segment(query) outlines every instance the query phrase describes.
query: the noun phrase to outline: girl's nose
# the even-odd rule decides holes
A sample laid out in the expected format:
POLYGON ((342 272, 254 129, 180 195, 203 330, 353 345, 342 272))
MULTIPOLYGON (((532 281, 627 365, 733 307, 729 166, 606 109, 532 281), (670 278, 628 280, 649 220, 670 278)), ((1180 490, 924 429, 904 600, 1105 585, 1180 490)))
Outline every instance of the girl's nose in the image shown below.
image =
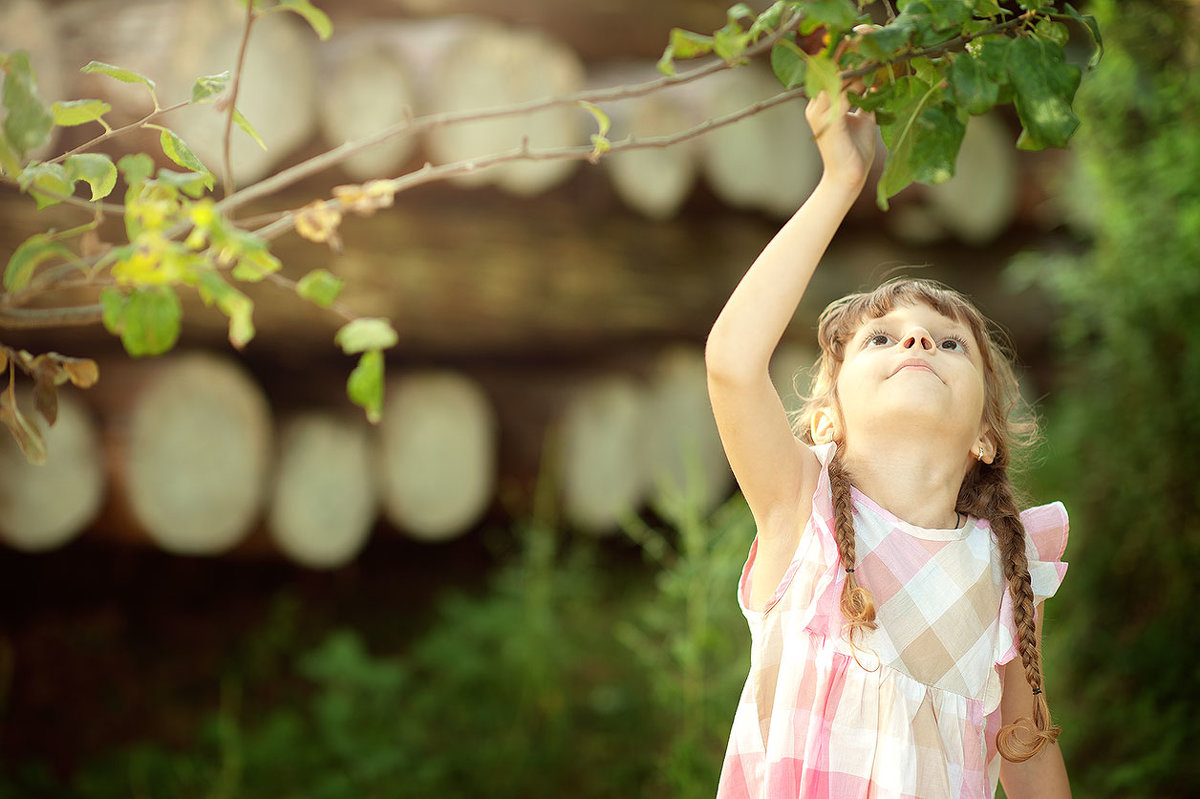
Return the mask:
POLYGON ((934 350, 934 344, 930 335, 927 331, 919 327, 911 330, 901 342, 901 346, 906 349, 912 349, 918 347, 924 350, 934 350))

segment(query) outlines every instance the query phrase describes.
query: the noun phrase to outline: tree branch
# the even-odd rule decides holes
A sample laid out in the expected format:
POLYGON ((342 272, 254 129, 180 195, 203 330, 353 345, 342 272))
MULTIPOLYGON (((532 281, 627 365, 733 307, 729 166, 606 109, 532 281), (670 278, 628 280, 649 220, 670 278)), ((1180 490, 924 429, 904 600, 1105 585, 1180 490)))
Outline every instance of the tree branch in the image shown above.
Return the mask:
POLYGON ((83 306, 43 309, 0 308, 0 328, 11 329, 40 329, 58 327, 90 325, 102 320, 102 306, 98 304, 83 306))
POLYGON ((142 118, 119 128, 111 129, 87 142, 80 145, 69 151, 49 160, 47 163, 60 163, 72 155, 89 150, 101 143, 120 134, 139 127, 163 115, 189 105, 191 101, 182 101, 166 108, 157 108, 142 118))
POLYGON ((232 130, 236 111, 236 107, 251 31, 256 18, 254 11, 254 3, 246 2, 246 19, 235 68, 229 99, 229 108, 225 126, 223 144, 224 170, 224 186, 225 196, 228 197, 235 192, 235 187, 232 168, 231 153, 232 130))

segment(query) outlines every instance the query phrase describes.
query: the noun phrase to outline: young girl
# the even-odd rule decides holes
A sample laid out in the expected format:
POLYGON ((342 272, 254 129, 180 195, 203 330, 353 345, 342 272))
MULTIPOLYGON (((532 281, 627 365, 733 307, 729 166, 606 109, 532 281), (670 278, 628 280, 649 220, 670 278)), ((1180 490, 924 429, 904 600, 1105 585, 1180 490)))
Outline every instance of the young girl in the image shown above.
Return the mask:
POLYGON ((961 295, 926 281, 902 280, 834 302, 820 317, 818 337, 822 353, 812 395, 802 414, 803 440, 796 437, 768 374, 768 363, 827 245, 865 182, 875 147, 874 119, 822 93, 806 110, 826 168, 813 195, 765 248, 737 287, 712 329, 706 351, 711 402, 728 458, 757 523, 757 534, 739 586, 739 598, 752 631, 751 669, 738 707, 718 790, 719 799, 869 799, 992 797, 999 779, 1010 799, 1071 795, 1043 690, 1040 651, 1042 600, 1054 594, 1065 572, 1066 514, 1060 503, 1018 512, 1007 470, 1021 429, 1007 418, 1018 395, 1010 364, 989 335, 988 323, 961 295))

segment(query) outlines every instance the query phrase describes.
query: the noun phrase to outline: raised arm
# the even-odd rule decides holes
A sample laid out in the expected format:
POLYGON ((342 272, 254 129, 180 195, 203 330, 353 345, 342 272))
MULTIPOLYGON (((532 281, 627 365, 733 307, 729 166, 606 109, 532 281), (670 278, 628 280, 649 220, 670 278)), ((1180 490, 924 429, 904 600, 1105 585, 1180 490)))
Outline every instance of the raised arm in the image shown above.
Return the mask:
POLYGON ((861 191, 873 157, 876 133, 873 117, 850 109, 844 95, 833 109, 826 93, 809 102, 806 114, 822 155, 825 171, 812 195, 767 245, 739 283, 712 328, 705 348, 710 399, 727 457, 759 526, 760 550, 769 539, 780 539, 781 549, 792 547, 810 511, 808 505, 818 472, 816 459, 793 435, 781 401, 769 378, 768 363, 791 319, 815 269, 842 220, 861 191))

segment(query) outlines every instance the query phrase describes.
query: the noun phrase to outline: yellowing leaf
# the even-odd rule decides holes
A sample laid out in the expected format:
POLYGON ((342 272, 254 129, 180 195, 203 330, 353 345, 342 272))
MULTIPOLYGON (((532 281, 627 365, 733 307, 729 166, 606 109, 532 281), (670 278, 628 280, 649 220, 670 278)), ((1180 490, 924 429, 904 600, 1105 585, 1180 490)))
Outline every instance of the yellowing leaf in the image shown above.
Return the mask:
POLYGON ((314 269, 298 281, 296 291, 299 296, 312 302, 321 307, 329 307, 336 300, 344 285, 344 281, 326 270, 322 269, 314 269))
POLYGON ((107 102, 93 99, 83 99, 71 101, 52 103, 52 112, 55 124, 62 126, 76 126, 95 121, 100 121, 103 115, 111 111, 111 107, 107 102))
POLYGON ((399 337, 388 320, 381 318, 360 318, 352 321, 340 328, 335 335, 335 342, 347 354, 356 354, 371 350, 382 350, 397 345, 399 337))
POLYGON ((50 259, 59 258, 66 260, 74 260, 74 254, 61 242, 50 239, 48 235, 39 233, 32 236, 17 247, 6 267, 3 281, 5 289, 11 292, 19 291, 29 284, 38 266, 50 259))
POLYGON ((0 422, 8 427, 16 442, 28 461, 36 465, 45 465, 47 454, 44 440, 39 429, 23 415, 17 405, 14 392, 11 387, 0 395, 0 422))
POLYGON ((234 122, 248 135, 265 151, 268 149, 263 140, 256 130, 240 111, 235 108, 232 113, 234 122))
POLYGON ((338 235, 338 227, 342 219, 342 213, 323 200, 315 200, 295 212, 295 226, 297 233, 308 240, 316 242, 327 242, 334 248, 340 247, 340 239, 338 235))
POLYGON ((82 180, 88 183, 92 190, 91 200, 96 201, 108 196, 114 189, 118 175, 116 167, 109 156, 95 153, 84 153, 70 156, 64 161, 64 167, 68 179, 72 185, 77 181, 82 180))
POLYGON ((307 0, 281 0, 280 7, 298 14, 306 20, 322 41, 326 40, 332 35, 332 24, 328 16, 322 11, 314 6, 307 0))

